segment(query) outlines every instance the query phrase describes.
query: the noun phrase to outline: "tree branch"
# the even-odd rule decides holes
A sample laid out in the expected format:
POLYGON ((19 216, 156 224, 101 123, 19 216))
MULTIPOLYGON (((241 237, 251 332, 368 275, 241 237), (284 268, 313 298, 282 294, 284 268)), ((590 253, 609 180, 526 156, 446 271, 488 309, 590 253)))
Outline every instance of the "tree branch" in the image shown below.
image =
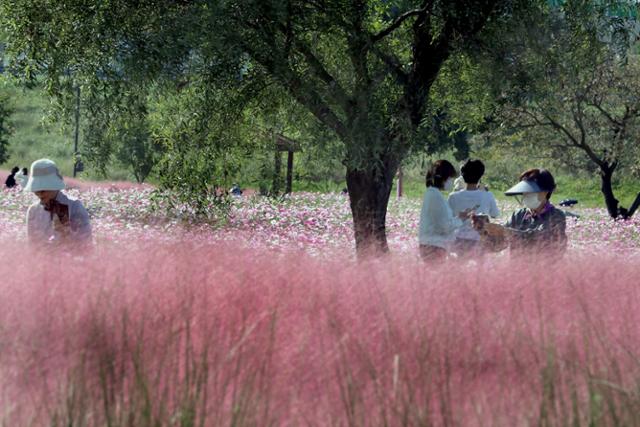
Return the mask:
POLYGON ((622 126, 622 123, 614 118, 612 115, 602 108, 602 106, 597 103, 593 102, 588 102, 587 105, 595 108, 608 120, 613 124, 617 126, 622 126))
POLYGON ((282 84, 282 85, 298 102, 306 107, 317 119, 336 132, 339 137, 344 140, 348 140, 349 134, 345 125, 339 117, 323 99, 316 89, 310 83, 294 72, 288 64, 285 58, 278 54, 277 46, 271 45, 271 51, 267 53, 262 49, 248 43, 242 42, 243 48, 259 63, 268 70, 271 75, 282 84))
POLYGON ((580 148, 581 146, 580 142, 567 128, 557 121, 555 120, 547 114, 544 114, 544 116, 548 121, 551 127, 555 129, 566 136, 573 146, 580 148))
POLYGON ((370 40, 371 44, 375 43, 382 39, 394 31, 402 25, 404 21, 414 16, 418 16, 427 13, 432 7, 434 2, 433 0, 428 2, 422 7, 418 9, 409 10, 401 15, 391 24, 388 27, 374 35, 371 36, 370 40))
POLYGON ((296 49, 303 55, 311 68, 315 76, 325 83, 329 92, 337 104, 341 106, 345 114, 348 112, 353 101, 344 88, 340 84, 327 70, 322 63, 306 44, 298 40, 295 43, 296 49))
MULTIPOLYGON (((572 141, 574 146, 583 150, 591 160, 601 168, 601 169, 607 167, 606 162, 599 158, 588 144, 582 139, 579 141, 562 125, 558 122, 554 120, 549 116, 545 115, 548 120, 552 123, 553 127, 565 134, 572 141)), ((584 132, 584 128, 583 128, 581 132, 584 132)))
POLYGON ((409 78, 407 74, 404 70, 400 62, 394 55, 390 53, 384 52, 377 47, 373 47, 371 51, 383 62, 390 73, 394 76, 396 80, 401 86, 405 86, 408 84, 409 78))

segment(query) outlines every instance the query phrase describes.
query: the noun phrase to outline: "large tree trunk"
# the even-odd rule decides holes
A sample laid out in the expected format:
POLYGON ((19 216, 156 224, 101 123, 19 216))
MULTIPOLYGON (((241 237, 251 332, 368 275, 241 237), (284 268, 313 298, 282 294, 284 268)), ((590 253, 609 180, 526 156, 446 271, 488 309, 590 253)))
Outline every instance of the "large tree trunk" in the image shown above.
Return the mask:
POLYGON ((354 225, 354 232, 356 244, 356 250, 359 256, 366 255, 375 255, 387 252, 388 248, 386 233, 386 214, 392 186, 393 178, 395 174, 395 166, 381 172, 359 170, 347 168, 346 179, 354 225))
POLYGON ((600 166, 601 172, 601 190, 604 196, 609 215, 614 219, 622 218, 626 220, 632 217, 638 208, 640 208, 640 193, 637 195, 635 200, 629 209, 627 209, 619 205, 619 201, 614 196, 612 185, 612 180, 613 174, 616 169, 617 163, 612 165, 608 165, 600 166))
POLYGON ((615 198, 612 187, 612 177, 615 170, 615 165, 613 167, 606 165, 600 167, 601 171, 601 191, 605 199, 605 203, 609 214, 612 218, 617 219, 619 215, 619 201, 615 198))
POLYGON ((625 216, 625 219, 631 218, 634 214, 640 207, 640 193, 638 193, 636 197, 636 198, 631 206, 625 216))

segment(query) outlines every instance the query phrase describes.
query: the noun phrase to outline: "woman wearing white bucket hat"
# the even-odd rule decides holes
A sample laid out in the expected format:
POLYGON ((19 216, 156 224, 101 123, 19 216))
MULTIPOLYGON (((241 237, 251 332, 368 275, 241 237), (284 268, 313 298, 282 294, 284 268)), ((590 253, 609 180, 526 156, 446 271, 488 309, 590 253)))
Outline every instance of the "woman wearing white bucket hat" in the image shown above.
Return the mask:
POLYGON ((61 191, 65 188, 65 184, 55 163, 48 159, 41 159, 34 162, 31 166, 31 172, 24 190, 33 192, 40 200, 29 207, 27 215, 27 232, 29 243, 92 243, 92 232, 88 213, 80 201, 69 197, 61 191))

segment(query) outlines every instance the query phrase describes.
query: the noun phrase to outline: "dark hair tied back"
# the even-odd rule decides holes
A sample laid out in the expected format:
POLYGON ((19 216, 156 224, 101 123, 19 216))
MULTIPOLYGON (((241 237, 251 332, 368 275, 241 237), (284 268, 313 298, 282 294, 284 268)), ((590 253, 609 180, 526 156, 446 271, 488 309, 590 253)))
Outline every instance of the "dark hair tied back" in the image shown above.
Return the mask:
POLYGON ((442 189, 447 179, 458 176, 454 167, 449 161, 445 160, 437 160, 433 164, 429 170, 426 175, 426 187, 434 187, 442 189))

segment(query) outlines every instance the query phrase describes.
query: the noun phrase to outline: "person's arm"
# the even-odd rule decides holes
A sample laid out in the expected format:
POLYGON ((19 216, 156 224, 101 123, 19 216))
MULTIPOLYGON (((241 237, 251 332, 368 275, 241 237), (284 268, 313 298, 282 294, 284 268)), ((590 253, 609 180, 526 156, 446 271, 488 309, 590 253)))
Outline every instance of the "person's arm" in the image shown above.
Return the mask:
POLYGON ((71 228, 73 235, 76 240, 86 242, 90 242, 92 238, 92 230, 90 222, 89 214, 84 207, 81 202, 76 202, 73 206, 73 212, 71 218, 71 228))
POLYGON ((524 215, 523 210, 518 211, 513 213, 509 220, 505 222, 504 227, 508 237, 512 237, 517 236, 522 237, 531 236, 538 233, 542 230, 543 226, 542 224, 534 228, 530 228, 523 230, 517 228, 518 224, 521 223, 521 216, 524 215))
POLYGON ((463 221, 453 215, 451 210, 443 197, 434 196, 430 198, 427 214, 430 219, 434 229, 438 234, 447 235, 453 232, 463 224, 463 221))
POLYGON ((33 244, 37 243, 38 238, 35 217, 35 206, 30 206, 27 212, 26 218, 27 234, 27 241, 29 244, 33 244))
POLYGON ((566 217, 562 214, 558 214, 553 216, 549 222, 551 238, 551 242, 560 252, 564 252, 567 246, 566 225, 566 217))
POLYGON ((447 202, 454 216, 457 215, 458 211, 456 207, 455 197, 456 199, 455 193, 452 193, 448 196, 447 201, 447 202))
POLYGON ((486 193, 490 196, 490 210, 489 214, 492 218, 496 218, 499 217, 500 213, 496 200, 493 194, 489 192, 490 193, 486 193))

